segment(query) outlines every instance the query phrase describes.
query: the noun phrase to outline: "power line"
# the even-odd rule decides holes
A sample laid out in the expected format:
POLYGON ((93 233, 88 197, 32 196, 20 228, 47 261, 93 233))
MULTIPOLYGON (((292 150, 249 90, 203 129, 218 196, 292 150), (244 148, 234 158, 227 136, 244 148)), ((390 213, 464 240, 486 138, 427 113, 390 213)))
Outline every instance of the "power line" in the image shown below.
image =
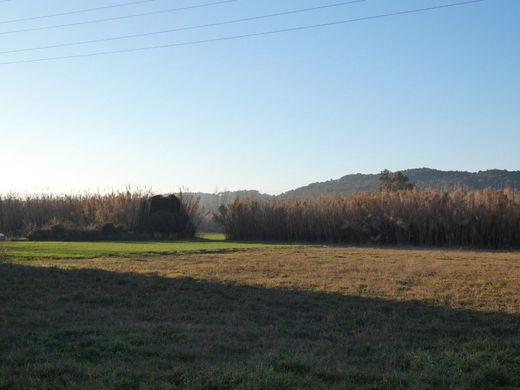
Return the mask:
POLYGON ((6 31, 0 31, 0 35, 14 34, 18 33, 44 30, 75 26, 119 20, 163 14, 186 10, 202 8, 235 2, 239 1, 241 0, 221 0, 212 2, 188 6, 167 9, 121 16, 97 19, 90 20, 86 21, 69 23, 22 29, 6 31))
MULTIPOLYGON (((158 1, 159 0, 138 0, 134 1, 121 3, 105 6, 83 9, 69 11, 58 13, 42 15, 38 16, 21 18, 2 21, 0 21, 0 24, 5 24, 18 22, 35 20, 55 17, 62 16, 91 12, 121 7, 130 6, 158 1)), ((8 1, 12 1, 10 0, 4 0, 1 2, 8 1)))
POLYGON ((369 1, 367 0, 352 0, 320 6, 287 11, 263 15, 244 18, 206 24, 182 27, 171 29, 162 30, 144 33, 140 33, 113 37, 90 40, 81 41, 35 47, 11 50, 7 51, 1 51, 0 54, 4 54, 40 50, 54 48, 74 46, 95 43, 126 39, 162 34, 190 30, 233 24, 250 21, 270 18, 319 10, 359 3, 369 1))
POLYGON ((209 43, 234 40, 246 38, 277 34, 281 33, 299 31, 314 29, 357 22, 418 13, 447 8, 467 5, 486 1, 488 0, 471 0, 460 2, 447 4, 436 6, 421 8, 357 18, 324 23, 274 30, 215 38, 202 40, 190 41, 168 44, 125 49, 63 56, 49 57, 34 59, 4 62, 0 62, 0 65, 6 65, 26 63, 40 62, 90 57, 152 50, 166 48, 195 45, 209 43))

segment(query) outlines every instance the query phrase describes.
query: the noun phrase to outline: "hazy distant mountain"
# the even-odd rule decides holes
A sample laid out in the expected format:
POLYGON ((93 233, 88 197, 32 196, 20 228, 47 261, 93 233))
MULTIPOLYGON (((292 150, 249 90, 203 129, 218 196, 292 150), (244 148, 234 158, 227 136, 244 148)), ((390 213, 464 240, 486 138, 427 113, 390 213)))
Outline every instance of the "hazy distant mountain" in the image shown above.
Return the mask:
MULTIPOLYGON (((420 189, 430 187, 449 190, 460 187, 470 190, 476 190, 490 187, 495 189, 506 188, 520 189, 520 171, 495 170, 481 171, 476 173, 460 171, 443 171, 426 168, 420 168, 401 171, 420 189)), ((374 190, 378 188, 379 182, 379 173, 377 174, 350 174, 336 180, 315 183, 286 192, 279 196, 294 197, 306 197, 332 193, 349 194, 374 190)), ((222 204, 228 203, 238 197, 256 200, 274 198, 275 196, 258 192, 254 190, 245 190, 243 191, 227 191, 214 194, 204 193, 195 193, 200 199, 200 205, 206 210, 215 210, 222 204)))
POLYGON ((216 210, 220 205, 229 203, 238 197, 243 198, 254 200, 260 200, 269 198, 273 197, 270 195, 261 193, 255 190, 243 190, 241 191, 228 191, 211 194, 207 193, 195 193, 196 196, 200 198, 200 206, 205 210, 216 210))
MULTIPOLYGON (((489 187, 497 189, 504 188, 511 188, 520 189, 520 171, 495 170, 481 171, 475 173, 471 172, 457 171, 443 171, 425 168, 406 170, 402 172, 420 189, 431 187, 439 189, 452 189, 457 187, 461 187, 470 190, 483 189, 489 187)), ((291 197, 306 197, 334 193, 349 194, 356 192, 371 191, 377 189, 379 182, 379 174, 351 174, 336 180, 332 180, 324 182, 315 183, 286 192, 284 195, 291 197)))

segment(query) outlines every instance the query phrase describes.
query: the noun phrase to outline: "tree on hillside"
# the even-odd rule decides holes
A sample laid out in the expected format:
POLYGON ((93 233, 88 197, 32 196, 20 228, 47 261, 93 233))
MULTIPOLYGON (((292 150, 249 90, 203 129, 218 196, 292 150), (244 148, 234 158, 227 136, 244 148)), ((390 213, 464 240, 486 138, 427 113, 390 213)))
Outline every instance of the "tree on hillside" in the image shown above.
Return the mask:
POLYGON ((406 190, 413 190, 415 187, 414 183, 410 182, 408 177, 402 173, 403 172, 398 171, 393 174, 389 171, 385 169, 381 173, 379 179, 379 191, 390 192, 406 190))

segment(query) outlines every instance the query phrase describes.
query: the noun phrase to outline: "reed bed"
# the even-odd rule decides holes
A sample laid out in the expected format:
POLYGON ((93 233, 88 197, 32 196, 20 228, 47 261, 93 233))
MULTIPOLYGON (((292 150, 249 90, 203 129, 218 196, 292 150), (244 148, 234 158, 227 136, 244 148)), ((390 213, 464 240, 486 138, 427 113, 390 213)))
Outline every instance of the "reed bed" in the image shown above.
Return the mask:
POLYGON ((495 248, 520 248, 520 195, 512 189, 496 190, 468 191, 461 189, 450 191, 428 189, 423 191, 412 190, 398 191, 380 191, 368 193, 358 193, 348 197, 337 195, 322 196, 312 199, 277 199, 265 201, 253 201, 237 198, 230 204, 221 206, 214 217, 224 228, 227 238, 235 240, 250 240, 318 242, 368 244, 387 244, 425 246, 461 246, 495 248))
MULTIPOLYGON (((39 228, 54 224, 62 224, 75 227, 84 228, 109 223, 117 225, 123 225, 132 232, 141 223, 143 203, 154 195, 149 191, 129 191, 124 191, 105 194, 95 194, 59 195, 50 194, 34 195, 23 195, 12 194, 0 195, 0 232, 12 237, 22 237, 39 228)), ((198 199, 190 194, 181 193, 177 195, 189 216, 195 224, 200 218, 198 214, 198 199)))

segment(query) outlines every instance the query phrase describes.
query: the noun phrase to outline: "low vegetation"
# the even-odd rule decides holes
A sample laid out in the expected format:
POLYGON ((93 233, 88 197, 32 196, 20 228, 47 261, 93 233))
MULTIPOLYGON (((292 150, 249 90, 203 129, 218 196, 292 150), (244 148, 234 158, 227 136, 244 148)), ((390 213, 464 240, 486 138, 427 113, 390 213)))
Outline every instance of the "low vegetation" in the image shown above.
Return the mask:
POLYGON ((234 242, 221 239, 220 235, 211 235, 210 237, 204 236, 196 240, 131 242, 43 242, 21 241, 10 241, 5 243, 5 249, 14 260, 55 259, 88 259, 97 258, 142 256, 176 254, 181 253, 196 253, 209 252, 218 253, 238 251, 253 249, 280 248, 286 247, 289 245, 279 244, 234 242))
POLYGON ((0 262, 8 259, 8 251, 7 246, 4 241, 0 241, 0 262))
POLYGON ((71 260, 64 256, 57 259, 12 259, 0 265, 0 388, 104 388, 277 389, 412 388, 421 389, 454 388, 461 389, 520 388, 520 253, 325 247, 283 247, 221 253, 187 253, 71 260))

